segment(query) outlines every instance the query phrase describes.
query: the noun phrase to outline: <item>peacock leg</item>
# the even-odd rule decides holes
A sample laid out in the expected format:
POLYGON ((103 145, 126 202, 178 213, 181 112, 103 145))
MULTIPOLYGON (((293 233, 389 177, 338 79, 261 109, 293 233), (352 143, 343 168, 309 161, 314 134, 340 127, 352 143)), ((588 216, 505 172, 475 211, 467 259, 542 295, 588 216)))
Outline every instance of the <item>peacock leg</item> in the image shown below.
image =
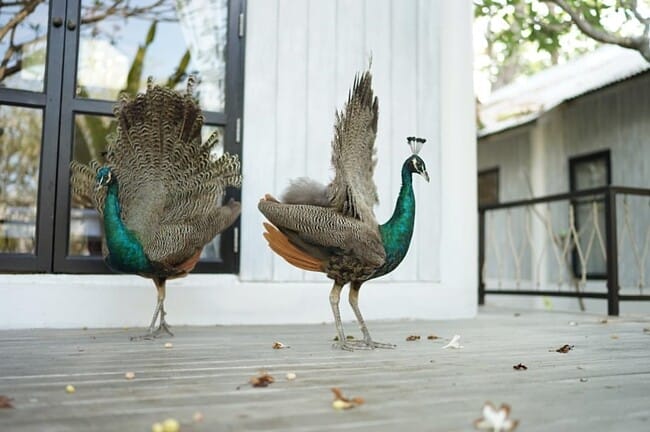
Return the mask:
POLYGON ((165 319, 166 314, 164 307, 164 302, 166 295, 166 278, 155 278, 154 280, 158 293, 158 302, 160 314, 160 323, 157 329, 153 330, 153 328, 155 325, 155 315, 150 328, 150 332, 152 332, 154 338, 155 337, 163 336, 165 333, 171 336, 174 336, 170 329, 171 326, 168 325, 165 319))
POLYGON ((355 345, 361 345, 371 349, 378 348, 392 349, 396 347, 395 345, 391 344, 376 342, 372 340, 358 305, 358 299, 361 283, 359 282, 352 282, 350 287, 349 298, 349 302, 356 316, 360 328, 363 335, 363 341, 352 341, 351 343, 355 345))
POLYGON ((353 351, 354 348, 349 344, 346 338, 344 333, 340 315, 339 304, 341 291, 344 285, 337 282, 335 282, 330 292, 329 298, 332 311, 334 316, 338 339, 334 345, 333 343, 333 347, 349 351, 353 351))
POLYGON ((164 310, 164 302, 166 289, 165 288, 165 279, 154 278, 154 282, 156 286, 158 294, 156 307, 147 333, 143 335, 131 337, 131 340, 147 340, 155 338, 161 335, 162 332, 165 332, 172 336, 174 336, 169 329, 169 327, 164 318, 166 314, 164 310), (158 328, 156 328, 156 322, 160 315, 160 324, 158 328))

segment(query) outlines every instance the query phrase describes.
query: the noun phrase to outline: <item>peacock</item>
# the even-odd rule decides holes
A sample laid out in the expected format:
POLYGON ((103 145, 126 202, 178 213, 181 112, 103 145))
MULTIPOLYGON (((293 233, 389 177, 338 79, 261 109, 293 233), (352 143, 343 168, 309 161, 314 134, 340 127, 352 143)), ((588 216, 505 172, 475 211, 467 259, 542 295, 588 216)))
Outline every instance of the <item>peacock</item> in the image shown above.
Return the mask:
POLYGON ((74 197, 91 201, 103 220, 103 255, 108 267, 117 272, 135 274, 152 279, 157 290, 157 302, 147 334, 133 339, 152 338, 166 334, 173 335, 166 321, 164 304, 167 280, 186 276, 197 264, 204 246, 237 220, 241 204, 231 199, 225 205, 221 204, 227 186, 239 187, 241 183, 240 163, 237 155, 224 154, 218 158, 211 153, 220 139, 216 131, 202 144, 201 135, 203 117, 200 107, 192 97, 195 78, 190 76, 185 94, 154 84, 152 78, 148 79, 146 92, 133 97, 122 95, 113 110, 117 121, 116 133, 108 136, 104 164, 94 160, 87 164, 71 161, 71 188, 74 197), (157 318, 161 321, 156 329, 157 318))
POLYGON ((376 164, 374 144, 377 132, 378 100, 373 93, 371 72, 367 71, 356 76, 344 109, 337 113, 332 144, 332 163, 335 173, 333 180, 327 186, 305 177, 292 181, 280 201, 268 194, 259 201, 258 208, 270 223, 264 222, 264 235, 271 249, 291 264, 301 269, 325 273, 334 282, 329 297, 338 336, 334 347, 346 350, 384 348, 394 348, 394 345, 372 341, 358 305, 359 290, 364 282, 387 274, 396 268, 407 254, 414 228, 415 208, 412 173, 420 174, 428 182, 429 178, 424 161, 417 155, 425 139, 413 137, 406 138, 413 153, 404 161, 401 171, 402 184, 392 217, 385 223, 379 226, 372 207, 379 201, 373 178, 374 168, 376 164), (339 312, 339 302, 342 288, 350 282, 349 302, 354 312, 364 340, 346 340, 339 312))

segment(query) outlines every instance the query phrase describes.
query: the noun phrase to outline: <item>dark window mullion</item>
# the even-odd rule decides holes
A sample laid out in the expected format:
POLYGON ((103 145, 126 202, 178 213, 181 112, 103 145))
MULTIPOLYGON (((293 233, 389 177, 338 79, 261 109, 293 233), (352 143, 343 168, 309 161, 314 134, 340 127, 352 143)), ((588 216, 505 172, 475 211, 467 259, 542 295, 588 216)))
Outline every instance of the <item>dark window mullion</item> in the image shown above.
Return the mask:
POLYGON ((0 104, 17 105, 27 107, 40 108, 46 105, 47 98, 47 94, 15 89, 5 88, 0 88, 0 104))
MULTIPOLYGON (((61 102, 60 131, 59 137, 60 141, 58 157, 57 194, 57 205, 55 215, 55 237, 53 267, 53 272, 77 272, 80 266, 68 259, 68 229, 70 220, 69 203, 70 198, 69 187, 69 166, 71 158, 74 130, 75 107, 79 106, 80 101, 75 99, 75 94, 77 67, 77 57, 79 49, 80 13, 80 0, 68 0, 66 15, 66 21, 71 20, 77 23, 75 30, 66 30, 65 46, 63 60, 63 77, 59 80, 62 84, 61 102)), ((91 109, 110 109, 103 101, 90 101, 87 107, 91 109)), ((97 260, 104 270, 99 272, 106 272, 104 264, 101 260, 97 260)), ((82 265, 85 269, 87 264, 82 265)))
POLYGON ((54 222, 56 203, 56 181, 59 126, 59 107, 49 102, 59 100, 61 93, 61 83, 63 68, 59 60, 63 55, 65 32, 65 26, 57 27, 51 24, 54 17, 63 16, 65 12, 65 2, 50 2, 48 26, 48 45, 46 63, 45 88, 46 103, 43 114, 43 132, 39 179, 37 222, 36 234, 37 242, 37 271, 52 271, 52 259, 54 239, 54 222))
MULTIPOLYGON (((224 151, 233 154, 238 154, 241 159, 242 151, 241 145, 243 126, 242 120, 243 98, 244 54, 245 36, 239 37, 240 14, 245 14, 245 0, 230 0, 228 6, 228 26, 226 50, 226 86, 225 105, 227 116, 224 138, 224 151)), ((220 248, 223 262, 218 265, 211 263, 197 263, 196 272, 207 272, 222 271, 234 273, 239 273, 239 252, 235 253, 235 241, 239 242, 240 222, 239 217, 234 224, 221 234, 220 248)), ((224 199, 225 203, 231 198, 241 201, 241 190, 234 188, 229 188, 224 199)))

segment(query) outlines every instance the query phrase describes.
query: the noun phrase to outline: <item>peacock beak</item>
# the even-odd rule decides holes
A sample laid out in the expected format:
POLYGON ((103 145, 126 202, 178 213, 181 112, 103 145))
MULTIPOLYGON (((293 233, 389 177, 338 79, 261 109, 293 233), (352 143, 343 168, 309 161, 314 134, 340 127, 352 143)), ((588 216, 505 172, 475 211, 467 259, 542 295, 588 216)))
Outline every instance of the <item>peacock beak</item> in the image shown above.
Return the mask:
POLYGON ((430 182, 430 178, 426 169, 419 173, 427 182, 430 182))

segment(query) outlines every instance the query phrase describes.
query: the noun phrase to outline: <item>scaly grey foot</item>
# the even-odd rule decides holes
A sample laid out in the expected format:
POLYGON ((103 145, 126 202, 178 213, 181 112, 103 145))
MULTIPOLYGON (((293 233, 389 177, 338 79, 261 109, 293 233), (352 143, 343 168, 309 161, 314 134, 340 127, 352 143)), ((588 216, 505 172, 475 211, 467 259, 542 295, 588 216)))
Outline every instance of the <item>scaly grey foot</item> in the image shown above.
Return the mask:
POLYGON ((386 349, 392 349, 396 348, 396 345, 392 344, 377 342, 370 340, 355 340, 357 339, 348 341, 348 343, 354 346, 361 347, 365 349, 373 349, 377 348, 386 349))
POLYGON ((351 341, 346 341, 342 343, 339 341, 337 341, 332 344, 332 348, 339 349, 346 351, 354 351, 355 347, 349 342, 351 341))
POLYGON ((173 337, 174 336, 170 329, 171 327, 165 322, 167 321, 162 321, 157 328, 150 327, 147 333, 143 335, 137 336, 132 336, 129 340, 134 341, 151 340, 168 335, 173 337))
POLYGON ((175 335, 171 332, 171 326, 166 323, 166 321, 162 320, 160 324, 156 330, 152 332, 154 338, 161 337, 163 337, 167 335, 168 335, 172 337, 175 335))

